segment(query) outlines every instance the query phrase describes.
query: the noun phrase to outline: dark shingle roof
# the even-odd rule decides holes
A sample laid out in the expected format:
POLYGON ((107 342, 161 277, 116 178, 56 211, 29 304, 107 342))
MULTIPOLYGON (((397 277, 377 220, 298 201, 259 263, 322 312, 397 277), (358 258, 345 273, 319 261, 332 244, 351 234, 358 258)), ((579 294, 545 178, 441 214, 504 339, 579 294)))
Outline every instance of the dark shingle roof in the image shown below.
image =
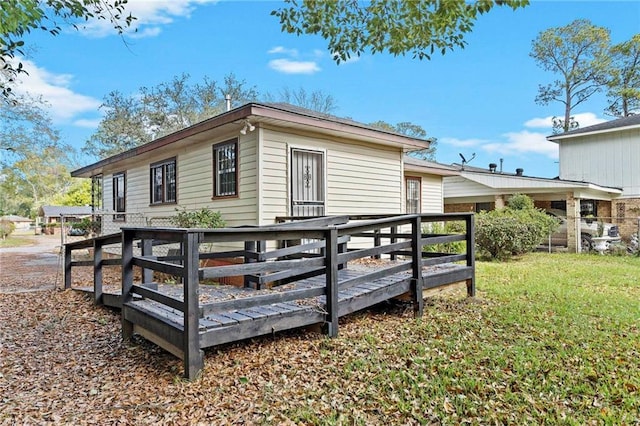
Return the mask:
POLYGON ((547 138, 551 140, 557 137, 563 137, 586 133, 601 131, 612 130, 614 129, 640 125, 640 114, 630 116, 608 121, 590 126, 551 136, 547 138))
POLYGON ((345 124, 384 133, 417 139, 431 142, 430 138, 423 139, 411 136, 391 130, 356 121, 348 117, 341 117, 326 113, 324 113, 298 106, 283 102, 270 102, 266 103, 259 103, 262 105, 288 112, 313 118, 331 121, 338 123, 345 124))
POLYGON ((6 220, 12 222, 33 222, 33 220, 32 219, 16 215, 6 215, 0 217, 0 220, 6 220))

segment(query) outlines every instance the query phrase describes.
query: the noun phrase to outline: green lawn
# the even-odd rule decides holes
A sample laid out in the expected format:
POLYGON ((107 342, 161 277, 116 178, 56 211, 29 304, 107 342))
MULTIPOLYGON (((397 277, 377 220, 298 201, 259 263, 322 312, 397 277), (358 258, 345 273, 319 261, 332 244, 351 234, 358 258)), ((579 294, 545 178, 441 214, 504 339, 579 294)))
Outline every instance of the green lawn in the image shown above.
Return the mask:
MULTIPOLYGON (((381 320, 377 315, 357 317, 341 329, 341 338, 324 340, 319 344, 322 368, 315 368, 308 384, 297 391, 296 403, 279 403, 286 417, 296 422, 319 424, 405 424, 410 423, 433 424, 638 424, 640 420, 640 258, 559 254, 533 254, 507 263, 478 262, 477 267, 478 298, 474 301, 457 298, 427 300, 424 318, 417 321, 387 315, 381 320)), ((271 409, 268 400, 262 406, 268 415, 271 409)))
POLYGON ((24 246, 34 244, 30 239, 20 235, 15 235, 13 234, 5 239, 0 239, 0 248, 24 246))

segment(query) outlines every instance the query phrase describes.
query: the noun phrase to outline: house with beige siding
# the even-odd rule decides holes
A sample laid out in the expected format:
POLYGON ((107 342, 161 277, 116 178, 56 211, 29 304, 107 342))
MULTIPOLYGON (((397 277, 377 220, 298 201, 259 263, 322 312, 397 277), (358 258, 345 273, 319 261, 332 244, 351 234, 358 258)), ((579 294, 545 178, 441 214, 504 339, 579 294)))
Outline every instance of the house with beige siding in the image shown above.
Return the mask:
POLYGON ((319 113, 285 104, 250 103, 133 149, 102 160, 72 172, 72 176, 93 179, 94 208, 104 214, 103 225, 109 228, 142 224, 165 224, 160 219, 176 215, 176 209, 198 210, 204 208, 220 211, 228 226, 273 224, 277 217, 358 214, 396 214, 406 212, 443 213, 442 177, 457 173, 449 167, 406 157, 409 152, 428 148, 429 141, 381 130, 353 121, 319 113))

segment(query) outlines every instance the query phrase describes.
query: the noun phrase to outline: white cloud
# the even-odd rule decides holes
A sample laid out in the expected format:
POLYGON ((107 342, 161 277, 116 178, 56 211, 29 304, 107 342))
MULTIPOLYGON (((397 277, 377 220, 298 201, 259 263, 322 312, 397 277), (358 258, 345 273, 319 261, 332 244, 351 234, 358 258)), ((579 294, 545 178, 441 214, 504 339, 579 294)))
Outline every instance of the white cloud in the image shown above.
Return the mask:
POLYGON ((503 156, 510 156, 515 155, 520 156, 530 154, 541 154, 553 159, 558 159, 558 145, 546 140, 546 134, 537 132, 523 130, 519 132, 510 132, 502 135, 503 141, 494 141, 470 138, 471 139, 443 138, 439 138, 437 142, 449 145, 453 147, 466 148, 475 148, 491 154, 497 154, 503 156))
POLYGON ((30 74, 21 73, 14 88, 17 94, 29 94, 35 96, 41 96, 50 106, 50 113, 53 120, 57 122, 62 122, 67 121, 81 114, 88 112, 96 112, 101 104, 100 100, 74 92, 70 87, 73 77, 71 74, 55 74, 39 67, 31 61, 22 59, 21 61, 30 74))
POLYGON ((530 128, 552 128, 553 124, 553 119, 552 115, 547 117, 541 118, 534 118, 525 122, 523 126, 530 128))
POLYGON ((276 46, 268 51, 267 53, 272 54, 282 54, 294 57, 298 57, 298 50, 296 49, 289 49, 282 46, 276 46))
POLYGON ((101 118, 98 118, 94 119, 79 119, 74 121, 73 124, 74 126, 92 129, 96 129, 99 125, 101 121, 101 118))
MULTIPOLYGON (((595 114, 590 112, 574 114, 574 119, 578 122, 580 127, 587 127, 592 125, 601 123, 607 121, 606 119, 600 118, 595 114)), ((529 128, 545 128, 552 129, 553 125, 553 117, 551 116, 541 118, 534 118, 525 122, 524 125, 529 128)))
POLYGON ((473 147, 480 146, 489 142, 481 139, 461 139, 444 137, 438 139, 438 143, 448 144, 457 147, 473 147))
POLYGON ((588 112, 589 113, 580 113, 574 115, 575 120, 579 123, 580 127, 586 127, 597 124, 602 123, 607 121, 606 119, 600 118, 596 116, 596 114, 588 112))
MULTIPOLYGON (((214 3, 219 0, 156 0, 152 1, 148 0, 129 0, 125 7, 125 17, 130 14, 136 18, 131 26, 138 32, 128 31, 127 35, 135 38, 150 37, 157 36, 161 31, 160 26, 170 24, 177 18, 188 18, 197 5, 208 3, 214 3)), ((112 24, 107 20, 102 20, 94 19, 80 25, 81 33, 93 37, 103 37, 115 34, 112 24)))
POLYGON ((129 34, 127 36, 133 39, 137 39, 155 37, 159 35, 162 31, 161 27, 155 26, 157 27, 148 27, 129 34))
POLYGON ((361 56, 356 55, 352 55, 352 56, 345 60, 340 62, 341 65, 344 64, 354 63, 357 62, 361 59, 361 56))
POLYGON ((279 72, 282 72, 288 74, 313 74, 320 71, 321 69, 315 61, 294 61, 287 59, 277 59, 269 61, 269 67, 279 72))
POLYGON ((487 152, 506 156, 511 155, 540 154, 553 159, 558 159, 558 145, 546 140, 546 135, 538 132, 532 132, 525 130, 518 132, 511 132, 503 134, 507 141, 503 142, 497 142, 485 143, 480 148, 487 152))

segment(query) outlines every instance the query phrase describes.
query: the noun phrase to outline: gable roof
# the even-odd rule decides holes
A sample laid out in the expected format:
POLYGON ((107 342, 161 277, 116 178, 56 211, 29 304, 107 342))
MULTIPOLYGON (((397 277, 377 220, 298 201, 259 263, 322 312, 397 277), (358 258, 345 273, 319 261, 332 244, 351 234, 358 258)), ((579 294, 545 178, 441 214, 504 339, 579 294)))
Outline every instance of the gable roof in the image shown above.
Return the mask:
POLYGON ((70 176, 77 177, 88 177, 101 173, 104 167, 128 159, 135 157, 177 142, 197 142, 203 140, 204 136, 218 129, 224 128, 228 130, 235 127, 239 131, 242 126, 243 120, 249 119, 252 124, 261 123, 276 125, 280 127, 303 130, 310 130, 337 137, 346 137, 360 141, 398 147, 406 151, 418 150, 428 148, 431 141, 412 137, 380 129, 348 119, 338 117, 283 103, 249 103, 218 115, 140 146, 104 159, 92 164, 73 171, 70 176))
POLYGON ((547 139, 552 142, 557 142, 563 139, 568 139, 576 136, 580 136, 618 131, 631 129, 640 128, 640 114, 637 114, 605 122, 582 128, 577 129, 567 132, 561 134, 548 136, 547 139))
POLYGON ((39 217, 48 217, 71 216, 87 216, 92 214, 92 210, 91 206, 42 206, 39 210, 39 217))
POLYGON ((33 222, 33 220, 29 218, 16 215, 5 215, 0 217, 0 220, 5 220, 16 223, 23 222, 33 222))

